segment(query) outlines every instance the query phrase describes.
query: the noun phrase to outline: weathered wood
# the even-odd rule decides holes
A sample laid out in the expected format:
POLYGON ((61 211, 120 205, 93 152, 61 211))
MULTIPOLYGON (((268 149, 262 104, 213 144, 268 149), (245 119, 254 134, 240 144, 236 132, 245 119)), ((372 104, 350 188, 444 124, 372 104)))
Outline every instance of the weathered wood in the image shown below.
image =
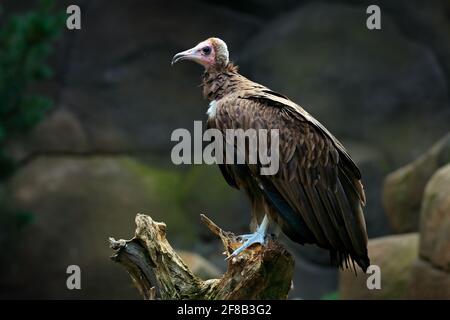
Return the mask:
MULTIPOLYGON (((115 250, 112 260, 124 266, 144 299, 203 299, 212 300, 221 299, 225 300, 234 299, 286 299, 291 286, 294 264, 293 257, 277 242, 270 239, 266 246, 254 245, 243 252, 238 256, 228 260, 227 270, 220 279, 203 280, 194 275, 166 239, 166 224, 156 222, 146 215, 138 214, 136 218, 136 228, 135 237, 130 240, 116 240, 110 237, 110 247, 115 250)), ((228 255, 241 244, 233 233, 224 231, 202 214, 201 219, 211 231, 220 238, 225 249, 224 253, 228 255)))

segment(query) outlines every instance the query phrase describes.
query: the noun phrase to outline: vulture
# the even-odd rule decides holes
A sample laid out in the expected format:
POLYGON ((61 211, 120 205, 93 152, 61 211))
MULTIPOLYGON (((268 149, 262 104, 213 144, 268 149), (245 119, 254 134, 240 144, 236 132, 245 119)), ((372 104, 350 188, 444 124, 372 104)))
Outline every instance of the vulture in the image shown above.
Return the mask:
POLYGON ((365 272, 370 264, 367 248, 367 232, 362 208, 365 204, 365 196, 360 171, 344 147, 324 126, 301 107, 284 95, 252 81, 239 74, 237 66, 230 61, 228 48, 225 42, 218 38, 209 38, 190 49, 176 54, 172 60, 172 65, 181 60, 194 61, 204 67, 202 83, 204 97, 210 101, 208 112, 207 127, 219 130, 223 135, 224 141, 226 129, 279 129, 279 171, 272 175, 262 175, 259 169, 261 164, 239 163, 241 164, 219 163, 220 170, 229 186, 245 191, 251 203, 253 233, 241 236, 242 245, 232 253, 231 258, 256 243, 263 245, 267 243, 269 227, 281 229, 285 235, 293 241, 300 244, 315 244, 322 248, 329 250, 331 264, 341 268, 358 265, 365 272))

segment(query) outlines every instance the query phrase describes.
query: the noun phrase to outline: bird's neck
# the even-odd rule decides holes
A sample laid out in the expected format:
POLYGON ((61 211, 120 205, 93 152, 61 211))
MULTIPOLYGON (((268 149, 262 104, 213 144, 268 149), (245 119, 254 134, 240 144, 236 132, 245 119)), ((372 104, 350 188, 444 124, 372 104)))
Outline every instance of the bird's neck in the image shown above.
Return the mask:
POLYGON ((235 89, 240 77, 237 66, 233 65, 232 63, 228 63, 227 66, 218 68, 211 68, 207 69, 203 75, 202 83, 203 89, 203 93, 204 97, 210 101, 215 100, 219 100, 224 96, 230 93, 235 89))

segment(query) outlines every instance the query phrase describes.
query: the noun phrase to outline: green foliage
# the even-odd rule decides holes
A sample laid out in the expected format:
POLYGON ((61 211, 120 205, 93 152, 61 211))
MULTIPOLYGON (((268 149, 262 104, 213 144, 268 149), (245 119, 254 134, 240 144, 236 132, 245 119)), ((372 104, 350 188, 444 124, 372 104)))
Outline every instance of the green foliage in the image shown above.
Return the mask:
POLYGON ((64 24, 64 14, 55 12, 53 0, 43 0, 38 3, 37 8, 22 14, 5 17, 0 8, 0 155, 0 243, 4 248, 4 242, 11 238, 19 231, 21 227, 32 222, 34 216, 30 213, 17 210, 8 204, 8 196, 3 185, 5 181, 16 169, 16 164, 8 154, 5 147, 6 141, 21 134, 25 134, 42 119, 48 109, 52 107, 52 101, 47 97, 30 93, 32 86, 52 76, 52 71, 47 62, 52 50, 52 43, 62 31, 64 24))
POLYGON ((42 80, 47 79, 52 76, 52 71, 46 62, 52 50, 52 43, 59 35, 64 24, 64 15, 60 13, 55 13, 53 0, 42 0, 36 9, 27 12, 23 14, 8 17, 2 24, 0 28, 0 179, 5 178, 15 167, 13 162, 8 156, 4 148, 5 140, 27 132, 42 119, 46 112, 52 105, 52 101, 45 96, 29 94, 30 86, 42 80))
POLYGON ((321 297, 321 300, 339 300, 339 292, 337 291, 333 292, 331 292, 326 294, 321 297))

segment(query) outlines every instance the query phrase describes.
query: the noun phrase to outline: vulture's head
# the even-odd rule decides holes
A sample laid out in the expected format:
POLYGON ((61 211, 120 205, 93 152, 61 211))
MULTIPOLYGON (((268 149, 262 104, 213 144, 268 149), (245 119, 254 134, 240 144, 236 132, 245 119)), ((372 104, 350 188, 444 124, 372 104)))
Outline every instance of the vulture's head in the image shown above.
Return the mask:
POLYGON ((226 43, 222 40, 218 38, 210 38, 202 42, 201 42, 194 47, 185 51, 178 53, 173 57, 172 61, 172 65, 179 61, 186 60, 193 61, 205 67, 205 69, 215 68, 219 68, 227 66, 229 62, 229 54, 228 49, 226 43))

